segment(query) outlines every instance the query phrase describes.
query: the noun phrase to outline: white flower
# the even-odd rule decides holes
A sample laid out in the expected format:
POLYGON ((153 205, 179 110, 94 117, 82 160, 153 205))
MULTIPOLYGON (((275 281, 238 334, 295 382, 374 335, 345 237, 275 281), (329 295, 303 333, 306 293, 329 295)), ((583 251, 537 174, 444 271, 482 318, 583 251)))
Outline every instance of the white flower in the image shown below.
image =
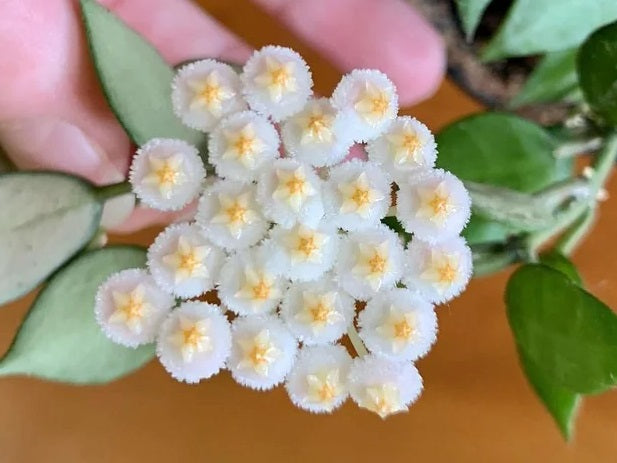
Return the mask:
POLYGON ((157 341, 157 354, 162 365, 175 379, 189 383, 194 383, 212 376, 218 373, 220 369, 224 367, 231 350, 231 335, 230 324, 218 306, 202 302, 190 301, 184 303, 177 309, 173 311, 163 323, 157 341))
POLYGON ((406 180, 410 173, 434 167, 437 155, 437 146, 433 135, 427 127, 416 119, 409 116, 403 116, 397 118, 383 135, 368 143, 367 150, 369 159, 379 164, 398 182, 406 180))
POLYGON ((377 137, 386 130, 397 114, 398 108, 398 97, 394 86, 387 76, 378 70, 356 69, 345 75, 334 90, 331 101, 333 105, 347 121, 348 126, 352 129, 352 137, 357 141, 367 141, 377 137))
POLYGON ((208 144, 209 154, 209 160, 214 166, 218 176, 242 182, 249 182, 256 179, 259 169, 267 165, 280 155, 278 151, 280 143, 278 133, 272 124, 264 117, 252 111, 244 111, 227 116, 211 133, 208 144))
POLYGON ((242 97, 241 90, 241 82, 237 73, 227 64, 210 59, 205 59, 182 66, 176 74, 172 84, 172 100, 174 111, 184 124, 192 128, 208 132, 214 128, 222 118, 235 112, 245 110, 247 106, 242 97))
POLYGON ((153 341, 159 328, 161 322, 174 305, 174 298, 159 288, 151 276, 143 269, 127 269, 111 275, 98 289, 95 300, 95 317, 103 332, 108 338, 117 343, 129 347, 136 347, 153 341))
POLYGON ((347 377, 352 360, 345 347, 338 345, 303 347, 294 366, 287 379, 285 386, 292 402, 300 408, 315 413, 329 413, 340 406, 348 396, 347 377))
POLYGON ((309 101, 302 111, 296 114, 284 122, 281 126, 281 136, 288 155, 314 166, 320 167, 334 165, 344 159, 353 143, 347 126, 341 119, 327 98, 317 98, 309 101))
POLYGON ((336 286, 330 274, 322 279, 314 282, 293 284, 287 292, 281 306, 281 316, 292 333, 305 345, 322 344, 334 342, 341 338, 352 321, 355 313, 355 301, 336 286))
POLYGON ((297 342, 281 321, 271 316, 262 317, 239 317, 232 324, 232 351, 228 364, 232 376, 238 383, 251 388, 261 390, 270 389, 283 381, 293 365, 296 357, 297 349, 297 342))
POLYGON ((259 246, 246 251, 230 256, 221 271, 218 292, 222 302, 231 310, 240 315, 252 315, 272 312, 278 305, 282 297, 285 288, 284 283, 280 276, 280 269, 270 261, 271 250, 266 246, 259 246))
POLYGON ((339 244, 339 239, 335 228, 322 224, 316 228, 312 228, 302 225, 297 225, 289 230, 276 225, 272 230, 270 234, 274 253, 273 257, 282 265, 285 276, 294 281, 309 281, 318 278, 333 267, 336 258, 339 244))
POLYGON ((469 195, 462 182, 455 176, 448 172, 438 169, 425 171, 415 176, 409 177, 407 182, 398 184, 400 188, 397 195, 396 215, 406 231, 426 241, 435 242, 458 235, 464 228, 470 216, 471 201, 469 195))
POLYGON ((199 296, 214 288, 224 256, 223 252, 208 241, 200 228, 195 224, 182 223, 184 224, 172 224, 159 234, 148 250, 148 266, 158 285, 165 290, 179 297, 188 298, 199 296))
POLYGON ((378 294, 368 302, 365 308, 360 314, 358 318, 360 329, 359 335, 368 349, 375 353, 403 360, 415 360, 425 355, 436 340, 437 326, 437 319, 432 305, 411 290, 398 288, 390 291, 378 294))
POLYGON ((264 216, 277 223, 287 228, 291 227, 297 222, 313 226, 317 225, 323 216, 324 210, 322 199, 322 182, 309 165, 303 164, 291 159, 278 159, 271 164, 271 168, 263 170, 258 180, 257 199, 262 206, 264 216))
POLYGON ((129 177, 133 190, 139 199, 152 208, 160 210, 176 210, 185 206, 199 194, 205 175, 203 163, 196 148, 181 140, 171 139, 152 139, 142 146, 137 152, 132 161, 129 177))
POLYGON ((336 272, 339 283, 350 295, 357 299, 366 300, 380 291, 392 288, 401 277, 403 268, 403 247, 397 234, 385 226, 381 225, 365 231, 349 233, 341 242, 339 256, 336 265, 336 272))
POLYGON ((256 190, 254 185, 224 180, 220 180, 205 189, 199 203, 196 219, 197 223, 201 226, 206 236, 215 244, 229 250, 246 248, 256 243, 264 237, 267 231, 269 224, 260 213, 260 208, 255 200, 256 190))
POLYGON ((434 244, 415 239, 409 244, 405 257, 405 275, 404 282, 410 288, 418 290, 427 300, 437 303, 443 303, 460 294, 471 278, 473 264, 471 251, 463 238, 459 236, 434 244))
POLYGON ((313 82, 309 68, 301 56, 291 49, 277 46, 266 46, 255 52, 249 59, 243 67, 242 82, 244 86, 244 96, 252 109, 271 118, 277 122, 282 120, 301 110, 311 95, 313 82))
POLYGON ((355 230, 364 229, 376 225, 386 215, 391 203, 391 184, 390 180, 384 171, 374 163, 352 160, 331 169, 329 178, 324 189, 324 201, 329 220, 335 225, 346 230, 355 230))
POLYGON ((422 379, 415 366, 409 362, 391 360, 385 357, 380 357, 372 355, 368 355, 354 359, 348 378, 351 397, 359 406, 378 414, 382 419, 392 414, 407 411, 409 406, 420 396, 423 387, 422 379))

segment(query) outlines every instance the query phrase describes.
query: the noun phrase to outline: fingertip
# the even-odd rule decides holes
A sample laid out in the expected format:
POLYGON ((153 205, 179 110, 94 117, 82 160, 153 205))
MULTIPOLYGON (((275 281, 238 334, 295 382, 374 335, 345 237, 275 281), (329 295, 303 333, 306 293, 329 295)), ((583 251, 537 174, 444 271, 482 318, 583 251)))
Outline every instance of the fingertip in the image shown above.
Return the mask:
POLYGON ((281 20, 290 28, 345 72, 355 68, 377 68, 386 73, 398 87, 401 105, 413 104, 432 95, 439 86, 445 71, 446 56, 444 42, 437 32, 415 9, 401 0, 338 0, 334 3, 330 0, 252 0, 281 20))

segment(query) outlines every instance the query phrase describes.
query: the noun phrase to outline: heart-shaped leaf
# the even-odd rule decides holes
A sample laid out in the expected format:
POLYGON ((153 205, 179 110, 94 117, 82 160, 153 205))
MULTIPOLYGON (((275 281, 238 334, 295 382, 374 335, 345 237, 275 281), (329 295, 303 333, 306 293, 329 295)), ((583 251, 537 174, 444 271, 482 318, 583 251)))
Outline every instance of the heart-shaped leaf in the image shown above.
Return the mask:
POLYGON ((537 103, 542 103, 562 100, 574 94, 578 89, 578 77, 576 71, 576 58, 578 50, 577 48, 567 50, 554 52, 548 54, 541 60, 527 80, 524 86, 521 90, 510 102, 510 106, 514 108, 537 103))
POLYGON ((92 185, 76 177, 57 173, 33 172, 17 172, 0 175, 0 203, 3 209, 0 218, 0 304, 17 298, 31 290, 88 243, 97 231, 101 214, 101 204, 95 195, 92 185))
POLYGON ((593 33, 581 47, 578 60, 578 70, 580 82, 584 95, 591 107, 609 121, 612 125, 617 125, 617 65, 617 21, 593 33))
POLYGON ((174 71, 151 45, 107 10, 94 0, 81 0, 81 7, 89 44, 95 67, 105 94, 112 109, 130 137, 136 144, 141 145, 153 138, 164 137, 182 139, 198 147, 204 153, 206 138, 204 134, 184 126, 173 112, 171 101, 171 87, 174 71))
POLYGON ((467 40, 470 41, 473 37, 484 12, 492 0, 458 0, 456 2, 463 29, 466 35, 467 40))
MULTIPOLYGON (((557 181, 569 177, 572 169, 572 161, 568 159, 556 159, 553 154, 556 145, 554 139, 540 126, 516 116, 497 113, 485 113, 460 120, 444 128, 436 137, 439 148, 438 166, 451 171, 463 180, 494 185, 523 192, 535 192, 557 181)), ((504 240, 509 231, 508 227, 475 214, 464 233, 468 240, 473 243, 504 240)))
POLYGON ((124 269, 143 266, 147 260, 145 250, 136 247, 114 246, 86 253, 55 274, 34 302, 6 355, 0 361, 0 376, 23 374, 54 380, 80 384, 104 383, 124 375, 147 363, 154 355, 153 345, 132 349, 115 344, 105 337, 96 322, 94 312, 95 295, 99 285, 111 274, 124 269))
POLYGON ((487 60, 495 60, 515 56, 524 56, 562 50, 576 46, 583 42, 587 35, 599 27, 617 19, 617 2, 609 0, 516 0, 508 12, 504 22, 483 53, 483 58, 487 60))
POLYGON ((506 300, 508 319, 521 355, 530 360, 549 378, 557 385, 577 393, 594 393, 604 391, 617 383, 617 316, 607 306, 580 287, 563 273, 541 264, 527 264, 518 269, 509 280, 506 290, 506 300))

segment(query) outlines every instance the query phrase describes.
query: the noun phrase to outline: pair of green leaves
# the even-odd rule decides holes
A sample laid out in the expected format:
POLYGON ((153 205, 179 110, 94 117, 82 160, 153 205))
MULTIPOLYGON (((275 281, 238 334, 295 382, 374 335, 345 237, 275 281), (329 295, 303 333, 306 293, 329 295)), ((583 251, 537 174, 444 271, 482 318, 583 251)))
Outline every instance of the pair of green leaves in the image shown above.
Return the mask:
POLYGON ((565 437, 570 437, 577 408, 583 394, 599 393, 617 385, 617 317, 611 309, 582 288, 582 282, 574 266, 564 257, 558 254, 550 254, 541 259, 541 264, 527 264, 518 269, 509 280, 506 291, 506 303, 509 322, 514 335, 522 366, 530 383, 558 424, 565 437))
MULTIPOLYGON (((487 60, 495 60, 509 57, 539 54, 563 50, 577 46, 593 31, 605 24, 617 19, 617 3, 612 0, 515 0, 501 26, 484 51, 482 56, 487 60)), ((468 38, 472 38, 483 14, 492 0, 456 0, 463 27, 468 38)))
MULTIPOLYGON (((25 374, 76 383, 95 383, 109 381, 133 370, 152 358, 154 349, 150 346, 134 350, 120 347, 105 338, 96 324, 93 309, 95 292, 100 283, 112 273, 126 268, 144 266, 146 253, 139 248, 112 247, 83 254, 57 270, 88 244, 97 231, 104 199, 97 188, 80 179, 62 174, 24 172, 0 175, 0 201, 4 205, 0 228, 0 304, 13 300, 31 290, 55 272, 32 306, 9 351, 0 361, 0 375, 25 374)), ((81 0, 81 6, 91 52, 104 92, 111 107, 133 141, 142 144, 155 137, 180 138, 203 148, 205 135, 183 126, 173 113, 170 98, 173 70, 146 41, 93 0, 81 0)))

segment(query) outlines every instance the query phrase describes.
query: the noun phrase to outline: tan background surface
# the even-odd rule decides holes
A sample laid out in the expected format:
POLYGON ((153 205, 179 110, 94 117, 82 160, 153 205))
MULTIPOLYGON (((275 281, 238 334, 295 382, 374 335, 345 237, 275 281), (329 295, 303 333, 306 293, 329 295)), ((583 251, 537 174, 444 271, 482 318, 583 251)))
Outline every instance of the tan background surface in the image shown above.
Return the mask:
MULTIPOLYGON (((534 397, 520 371, 505 316, 502 295, 507 274, 472 282, 465 296, 439 310, 440 331, 438 343, 429 356, 418 364, 427 390, 409 413, 383 421, 349 403, 331 417, 314 416, 293 408, 282 388, 262 394, 237 386, 226 373, 195 387, 177 383, 154 361, 136 374, 106 386, 80 388, 22 378, 0 379, 0 462, 145 462, 336 461, 526 462, 615 461, 617 452, 617 394, 611 393, 584 401, 574 442, 568 445, 563 442, 551 420, 534 397)), ((255 46, 273 43, 292 46, 302 53, 313 68, 318 91, 328 93, 339 78, 339 73, 249 3, 202 0, 208 11, 255 46)), ((617 247, 613 244, 617 228, 617 207, 611 201, 603 207, 596 231, 575 256, 590 290, 606 302, 617 307, 617 291, 613 285, 617 267, 617 247)), ((446 82, 432 100, 408 110, 435 129, 462 115, 479 109, 455 88, 446 82)), ((0 352, 5 350, 32 297, 0 310, 0 352)), ((122 240, 147 243, 157 231, 151 230, 122 240)), ((617 194, 617 183, 613 181, 610 189, 617 194)))

